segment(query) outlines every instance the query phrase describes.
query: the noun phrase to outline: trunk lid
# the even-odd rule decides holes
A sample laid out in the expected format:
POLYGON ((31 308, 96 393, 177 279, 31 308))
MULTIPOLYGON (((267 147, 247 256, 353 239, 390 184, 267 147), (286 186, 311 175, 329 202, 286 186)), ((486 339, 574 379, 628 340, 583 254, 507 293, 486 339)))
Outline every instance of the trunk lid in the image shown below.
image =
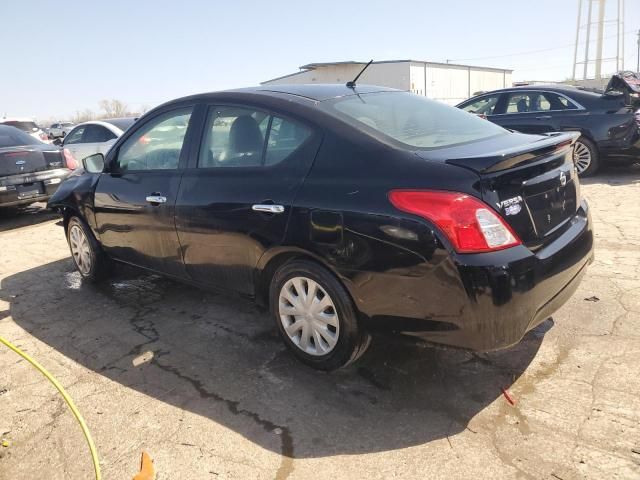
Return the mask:
POLYGON ((579 133, 553 133, 540 136, 512 134, 516 136, 508 141, 486 142, 471 155, 442 159, 447 163, 472 170, 479 175, 482 199, 500 214, 528 248, 535 250, 551 241, 575 214, 579 206, 579 182, 573 162, 573 145, 578 137, 579 133))
POLYGON ((35 145, 12 147, 0 148, 0 177, 5 176, 43 171, 65 167, 63 158, 60 149, 44 145, 35 145))

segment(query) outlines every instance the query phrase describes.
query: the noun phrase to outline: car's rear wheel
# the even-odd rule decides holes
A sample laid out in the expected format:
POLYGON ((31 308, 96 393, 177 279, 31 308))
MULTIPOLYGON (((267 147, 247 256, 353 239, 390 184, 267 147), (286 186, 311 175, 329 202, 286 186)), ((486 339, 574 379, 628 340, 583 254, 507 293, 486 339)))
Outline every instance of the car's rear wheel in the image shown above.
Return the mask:
POLYGON ((78 216, 72 216, 67 225, 67 238, 71 253, 72 258, 80 275, 87 280, 95 282, 103 279, 108 276, 111 271, 111 264, 87 225, 78 216))
POLYGON ((579 176, 586 177, 595 174, 599 167, 599 156, 597 148, 594 143, 584 137, 580 137, 575 143, 573 157, 574 163, 579 176))
POLYGON ((271 311, 283 340, 296 357, 306 364, 321 370, 333 370, 353 362, 363 354, 370 342, 369 334, 359 325, 358 316, 351 299, 343 285, 327 270, 311 261, 297 260, 283 265, 272 278, 270 289, 270 303, 271 311))

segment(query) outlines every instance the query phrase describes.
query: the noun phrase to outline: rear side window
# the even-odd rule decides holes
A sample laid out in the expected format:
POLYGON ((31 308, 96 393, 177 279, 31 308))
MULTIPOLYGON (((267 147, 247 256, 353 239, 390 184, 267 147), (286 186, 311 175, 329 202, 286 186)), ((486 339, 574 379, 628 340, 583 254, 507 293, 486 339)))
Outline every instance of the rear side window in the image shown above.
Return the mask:
POLYGON ((178 169, 179 160, 192 111, 191 107, 165 113, 151 120, 134 132, 122 145, 119 150, 116 167, 120 171, 136 171, 178 169))
POLYGON ((443 103, 405 92, 379 92, 375 93, 352 95, 338 98, 331 101, 321 103, 321 108, 368 133, 378 132, 406 146, 419 149, 432 149, 448 147, 477 141, 509 133, 504 129, 495 124, 443 103))
POLYGON ((311 135, 311 131, 307 128, 295 122, 284 119, 274 116, 271 121, 271 126, 269 131, 266 152, 265 165, 273 165, 279 163, 300 147, 311 135))
POLYGON ((109 141, 117 138, 115 134, 106 128, 102 126, 98 125, 88 125, 85 131, 82 142, 85 143, 100 143, 109 141))
POLYGON ((296 122, 266 113, 252 108, 217 106, 210 109, 200 152, 198 168, 231 167, 255 167, 275 165, 283 161, 301 146, 311 135, 310 129, 296 122))
POLYGON ((565 97, 551 92, 518 92, 516 93, 510 93, 508 99, 506 113, 523 113, 534 112, 557 111, 575 109, 579 108, 565 97))

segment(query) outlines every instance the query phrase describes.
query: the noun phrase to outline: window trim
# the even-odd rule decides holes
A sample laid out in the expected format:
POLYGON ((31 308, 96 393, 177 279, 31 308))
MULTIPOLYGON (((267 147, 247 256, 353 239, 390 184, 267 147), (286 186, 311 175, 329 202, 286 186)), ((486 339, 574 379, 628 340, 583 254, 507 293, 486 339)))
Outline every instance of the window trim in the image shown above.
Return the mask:
POLYGON ((198 105, 190 103, 182 105, 172 105, 171 108, 161 110, 138 124, 137 120, 135 124, 136 128, 131 131, 131 127, 118 138, 111 150, 105 171, 112 174, 121 175, 132 173, 138 174, 147 173, 157 174, 161 172, 173 173, 185 169, 191 147, 191 137, 195 124, 194 118, 198 111, 198 105), (122 146, 134 135, 147 125, 160 117, 177 111, 190 109, 190 115, 178 161, 178 168, 168 169, 145 169, 120 171, 117 164, 122 146))
POLYGON ((565 112, 586 111, 586 108, 576 101, 565 95, 559 92, 548 90, 529 89, 529 90, 506 91, 502 93, 506 96, 505 104, 507 102, 510 95, 512 94, 543 93, 541 94, 547 93, 554 94, 564 98, 576 107, 575 109, 562 109, 532 111, 533 112, 516 112, 492 114, 491 116, 522 115, 531 114, 542 115, 547 113, 560 112, 565 112))
POLYGON ((266 169, 273 169, 285 163, 292 154, 298 151, 308 144, 317 135, 318 127, 311 124, 305 121, 301 121, 285 113, 279 112, 268 107, 264 107, 252 104, 235 102, 214 101, 201 104, 204 108, 202 123, 197 141, 198 147, 193 156, 194 162, 185 168, 209 172, 212 171, 263 171, 266 169), (263 112, 269 117, 269 120, 265 136, 262 154, 261 164, 252 166, 223 166, 201 167, 199 165, 201 151, 205 142, 206 129, 210 111, 217 107, 223 107, 240 108, 263 112), (277 163, 269 165, 266 164, 266 155, 273 117, 278 117, 284 120, 299 124, 308 129, 311 133, 307 137, 291 154, 281 161, 277 163))

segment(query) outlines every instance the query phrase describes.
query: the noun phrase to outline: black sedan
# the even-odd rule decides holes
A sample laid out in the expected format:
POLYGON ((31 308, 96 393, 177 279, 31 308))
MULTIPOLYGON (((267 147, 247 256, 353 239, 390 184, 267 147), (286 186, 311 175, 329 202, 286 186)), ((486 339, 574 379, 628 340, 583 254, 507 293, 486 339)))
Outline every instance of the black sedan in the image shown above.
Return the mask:
POLYGON ((482 116, 503 127, 525 133, 538 133, 568 131, 581 133, 574 150, 576 168, 581 176, 587 176, 595 173, 603 161, 613 160, 633 162, 640 161, 640 125, 634 115, 636 109, 640 108, 629 96, 621 92, 596 93, 568 86, 548 85, 536 85, 510 88, 482 94, 459 104, 458 108, 482 116))
POLYGON ((100 153, 83 159, 84 171, 68 178, 48 204, 62 212, 71 254, 81 275, 90 281, 105 277, 113 261, 134 265, 199 286, 239 292, 268 307, 287 347, 302 361, 319 369, 335 369, 356 359, 366 350, 372 330, 403 332, 443 344, 483 351, 509 347, 571 297, 592 258, 593 236, 587 203, 581 196, 572 157, 577 134, 529 135, 514 133, 457 109, 404 92, 372 86, 301 85, 257 88, 198 95, 169 102, 148 113, 118 139, 105 158, 100 153))
POLYGON ((0 208, 25 205, 39 201, 45 201, 56 191, 63 179, 67 177, 74 165, 67 164, 62 152, 58 147, 40 142, 28 134, 14 127, 6 125, 0 125, 0 208))

